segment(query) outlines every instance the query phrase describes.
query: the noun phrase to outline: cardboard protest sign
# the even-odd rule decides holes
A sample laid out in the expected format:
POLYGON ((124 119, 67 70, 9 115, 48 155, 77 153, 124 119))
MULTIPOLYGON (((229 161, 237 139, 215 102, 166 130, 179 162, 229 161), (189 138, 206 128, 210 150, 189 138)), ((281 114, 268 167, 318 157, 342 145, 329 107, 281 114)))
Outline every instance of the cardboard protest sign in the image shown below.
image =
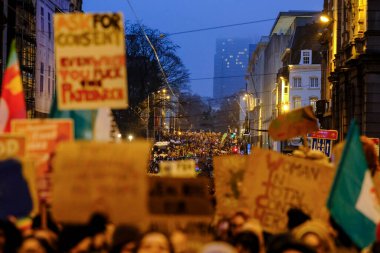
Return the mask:
POLYGON ((192 238, 205 238, 208 234, 208 228, 212 220, 212 216, 214 212, 208 191, 208 180, 204 178, 179 178, 157 177, 149 177, 149 200, 150 224, 150 228, 159 228, 169 232, 179 229, 191 234, 192 238))
POLYGON ((50 175, 51 170, 50 165, 50 160, 58 143, 65 141, 70 141, 74 139, 73 126, 73 121, 70 119, 19 119, 12 121, 11 126, 12 132, 26 135, 26 146, 25 150, 27 159, 32 159, 35 165, 31 166, 35 169, 35 178, 37 181, 36 185, 38 192, 39 200, 50 202, 50 190, 51 186, 50 175))
POLYGON ((294 110, 288 113, 282 114, 277 118, 271 122, 268 131, 273 140, 284 140, 292 138, 298 136, 306 135, 308 133, 318 130, 317 120, 312 111, 312 106, 308 106, 298 109, 294 110))
POLYGON ((9 134, 1 134, 0 137, 0 160, 12 157, 17 157, 21 158, 24 157, 25 153, 25 144, 26 146, 25 136, 21 135, 9 134))
POLYGON ((58 106, 60 110, 77 109, 95 109, 103 107, 108 107, 118 109, 126 108, 128 104, 126 62, 123 18, 121 13, 99 13, 95 14, 81 13, 60 13, 54 15, 55 53, 56 62, 58 106))
POLYGON ((0 219, 7 219, 10 215, 18 217, 27 216, 33 208, 31 196, 29 191, 27 183, 24 178, 22 172, 22 166, 21 162, 12 159, 0 161, 0 219))
POLYGON ((58 148, 53 163, 53 178, 52 209, 54 216, 59 222, 74 223, 85 223, 93 212, 103 212, 107 214, 113 223, 120 224, 135 224, 143 227, 148 214, 147 203, 147 187, 146 178, 147 164, 151 146, 149 142, 141 141, 136 141, 128 143, 116 143, 86 142, 71 142, 61 143, 58 148))
POLYGON ((282 232, 286 230, 287 218, 287 211, 292 207, 296 207, 315 218, 322 217, 325 205, 335 173, 334 169, 320 163, 316 163, 310 160, 283 155, 277 152, 255 148, 252 153, 248 158, 247 167, 243 183, 243 195, 246 199, 253 216, 259 220, 265 230, 272 233, 282 232))
POLYGON ((217 201, 216 212, 218 216, 229 216, 245 207, 244 201, 242 198, 242 185, 246 170, 246 163, 249 156, 233 155, 224 156, 214 157, 213 161, 214 165, 214 169, 215 191, 217 201))
POLYGON ((189 160, 166 161, 161 161, 159 164, 160 172, 160 176, 175 177, 196 177, 195 165, 195 161, 191 159, 187 159, 189 160))

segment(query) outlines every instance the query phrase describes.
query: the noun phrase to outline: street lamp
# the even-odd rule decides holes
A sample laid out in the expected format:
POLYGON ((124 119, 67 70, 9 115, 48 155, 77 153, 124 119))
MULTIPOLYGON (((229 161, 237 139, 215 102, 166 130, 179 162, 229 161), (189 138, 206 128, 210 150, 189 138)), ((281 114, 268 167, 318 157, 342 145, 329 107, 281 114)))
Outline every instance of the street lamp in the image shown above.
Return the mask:
POLYGON ((290 108, 289 105, 290 104, 285 103, 287 104, 283 104, 282 106, 282 110, 285 112, 288 112, 290 108))
POLYGON ((322 14, 320 17, 320 21, 323 23, 327 23, 331 22, 331 18, 327 15, 326 14, 322 14))
POLYGON ((134 135, 129 134, 128 136, 128 140, 131 141, 132 141, 134 137, 132 136, 134 135))

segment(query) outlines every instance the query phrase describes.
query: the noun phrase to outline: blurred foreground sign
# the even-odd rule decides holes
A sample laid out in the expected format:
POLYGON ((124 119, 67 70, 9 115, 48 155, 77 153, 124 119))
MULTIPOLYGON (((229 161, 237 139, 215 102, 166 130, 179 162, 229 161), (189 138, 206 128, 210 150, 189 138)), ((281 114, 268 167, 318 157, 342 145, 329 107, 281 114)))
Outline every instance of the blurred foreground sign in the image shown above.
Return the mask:
POLYGON ((0 137, 0 160, 3 159, 11 157, 24 157, 25 153, 25 136, 21 135, 9 134, 1 134, 0 137))
POLYGON ((0 161, 0 219, 6 219, 12 215, 18 217, 28 216, 32 208, 32 202, 31 195, 29 191, 27 183, 23 176, 21 163, 16 160, 10 159, 8 160, 0 161))
POLYGON ((271 122, 268 131, 273 140, 277 141, 282 140, 286 140, 298 136, 306 135, 308 133, 318 130, 317 120, 312 111, 312 106, 308 106, 298 109, 294 110, 288 113, 282 114, 277 118, 271 122))
POLYGON ((206 239, 210 234, 208 229, 211 222, 214 211, 212 207, 208 190, 208 180, 204 178, 179 178, 157 177, 149 177, 149 197, 150 227, 170 232, 170 231, 181 230, 191 235, 193 240, 195 238, 206 239))
POLYGON ((161 176, 174 177, 196 177, 195 165, 195 161, 191 159, 187 159, 189 160, 166 161, 161 161, 159 164, 160 171, 159 175, 161 176))
POLYGON ((276 152, 259 149, 254 149, 251 156, 249 156, 243 184, 243 194, 250 206, 248 209, 253 211, 253 216, 259 220, 265 230, 272 233, 282 232, 286 230, 287 218, 287 212, 289 208, 296 207, 315 218, 323 216, 323 209, 325 205, 335 173, 334 169, 309 160, 287 156, 276 152))
POLYGON ((126 64, 125 46, 123 18, 121 13, 107 13, 95 14, 73 13, 61 13, 54 15, 55 55, 56 57, 58 105, 60 110, 77 109, 96 109, 102 107, 107 107, 119 109, 128 107, 126 64))
POLYGON ((52 210, 54 215, 59 221, 69 223, 85 223, 89 218, 92 213, 97 211, 106 213, 113 222, 117 224, 134 224, 144 226, 143 222, 147 219, 147 192, 146 175, 147 165, 150 149, 150 143, 143 141, 137 141, 129 143, 115 143, 81 142, 63 143, 58 147, 53 164, 54 168, 53 173, 53 199, 52 210))
POLYGON ((246 163, 249 156, 235 155, 230 155, 228 156, 222 156, 214 157, 214 168, 215 192, 217 201, 216 212, 218 216, 230 216, 244 207, 244 201, 242 198, 242 185, 246 170, 246 163))

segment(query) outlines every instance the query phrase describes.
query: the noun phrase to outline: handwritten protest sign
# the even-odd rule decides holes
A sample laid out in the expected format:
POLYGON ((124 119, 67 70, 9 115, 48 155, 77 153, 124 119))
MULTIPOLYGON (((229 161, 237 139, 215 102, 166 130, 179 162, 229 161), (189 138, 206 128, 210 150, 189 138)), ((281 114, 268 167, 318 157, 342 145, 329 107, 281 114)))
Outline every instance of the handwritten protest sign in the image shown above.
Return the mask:
POLYGON ((9 134, 1 134, 0 137, 0 160, 3 159, 11 157, 20 157, 18 158, 24 157, 25 153, 25 136, 21 135, 9 134))
POLYGON ((149 177, 149 198, 150 224, 151 228, 157 228, 165 230, 169 232, 179 229, 185 232, 190 233, 193 238, 207 236, 210 230, 208 230, 214 211, 210 201, 209 193, 207 188, 208 180, 204 178, 180 178, 158 177, 149 177))
POLYGON ((102 107, 119 108, 126 108, 128 104, 125 46, 123 22, 122 14, 118 13, 85 14, 83 13, 60 13, 54 15, 55 51, 57 74, 57 85, 58 105, 61 110, 74 109, 96 109, 102 107))
POLYGON ((234 155, 230 155, 228 156, 224 156, 214 157, 213 161, 214 165, 215 185, 215 192, 217 201, 216 212, 218 216, 229 216, 245 207, 244 201, 242 198, 242 185, 246 170, 246 164, 248 156, 234 155))
POLYGON ((56 147, 60 142, 73 140, 73 121, 70 119, 24 119, 17 119, 12 121, 11 126, 12 132, 26 135, 26 158, 33 160, 34 164, 32 167, 36 169, 35 176, 37 181, 36 185, 40 201, 50 202, 50 192, 51 184, 50 175, 51 169, 49 164, 51 157, 54 152, 56 147))
POLYGON ((194 177, 196 176, 195 165, 195 161, 191 159, 187 160, 169 161, 161 161, 159 164, 160 172, 160 176, 175 177, 194 177))
POLYGON ((271 122, 268 131, 273 140, 284 140, 292 138, 298 136, 306 135, 308 133, 318 130, 317 120, 313 113, 311 106, 307 106, 299 109, 294 110, 288 113, 282 114, 277 118, 271 122))
POLYGON ((149 142, 141 141, 135 141, 130 143, 73 142, 61 143, 57 150, 53 163, 53 198, 52 211, 57 220, 68 223, 85 223, 93 212, 104 212, 109 216, 112 222, 120 224, 135 224, 143 227, 148 214, 147 203, 147 181, 146 177, 147 164, 151 145, 149 142))
POLYGON ((243 194, 250 206, 248 210, 252 210, 254 217, 260 221, 264 229, 269 232, 274 233, 282 232, 286 230, 287 218, 286 214, 289 208, 294 207, 300 208, 305 212, 313 217, 318 218, 323 215, 323 208, 326 202, 335 173, 333 168, 309 160, 287 156, 276 152, 259 149, 253 149, 253 155, 249 156, 247 164, 248 165, 243 182, 243 194))

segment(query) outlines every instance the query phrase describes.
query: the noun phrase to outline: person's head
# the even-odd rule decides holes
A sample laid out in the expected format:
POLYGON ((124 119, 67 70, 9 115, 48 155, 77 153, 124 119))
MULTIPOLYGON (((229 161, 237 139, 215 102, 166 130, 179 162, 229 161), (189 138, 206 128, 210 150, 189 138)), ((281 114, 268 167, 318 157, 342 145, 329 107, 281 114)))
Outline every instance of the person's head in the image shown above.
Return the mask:
POLYGON ((240 232, 243 226, 248 219, 248 215, 246 213, 242 212, 236 212, 230 219, 230 227, 232 236, 236 236, 238 232, 240 232))
POLYGON ((302 242, 294 239, 290 234, 277 234, 272 237, 268 243, 267 251, 265 252, 270 253, 317 253, 314 249, 302 242))
POLYGON ((221 218, 217 223, 215 226, 215 240, 226 241, 228 241, 229 238, 230 222, 228 218, 221 218))
POLYGON ((298 227, 294 229, 293 233, 295 238, 302 241, 306 244, 314 248, 317 252, 322 253, 330 253, 335 252, 335 246, 332 234, 332 230, 327 223, 325 223, 319 220, 312 220, 306 222, 298 227))
POLYGON ((260 251, 260 241, 258 236, 254 233, 250 231, 241 231, 243 232, 239 232, 235 237, 234 236, 233 243, 238 253, 259 253, 260 251))
POLYGON ((0 220, 0 252, 16 252, 17 250, 20 246, 22 242, 22 237, 21 233, 12 222, 5 220, 0 220))
POLYGON ((300 209, 298 208, 290 208, 287 212, 288 221, 287 226, 287 227, 289 231, 302 224, 311 219, 312 218, 300 209))
POLYGON ((229 244, 225 242, 210 242, 203 246, 203 247, 200 252, 203 253, 237 253, 237 252, 234 247, 229 244))
POLYGON ((139 231, 136 227, 132 226, 117 226, 113 234, 112 242, 111 253, 132 253, 135 247, 136 247, 136 243, 140 235, 139 231))
POLYGON ((52 247, 47 240, 34 236, 29 236, 24 239, 18 252, 21 253, 53 253, 57 251, 52 247))
POLYGON ((152 231, 145 233, 137 243, 135 250, 135 253, 174 253, 174 249, 170 240, 168 236, 165 234, 161 232, 155 231, 152 231))

